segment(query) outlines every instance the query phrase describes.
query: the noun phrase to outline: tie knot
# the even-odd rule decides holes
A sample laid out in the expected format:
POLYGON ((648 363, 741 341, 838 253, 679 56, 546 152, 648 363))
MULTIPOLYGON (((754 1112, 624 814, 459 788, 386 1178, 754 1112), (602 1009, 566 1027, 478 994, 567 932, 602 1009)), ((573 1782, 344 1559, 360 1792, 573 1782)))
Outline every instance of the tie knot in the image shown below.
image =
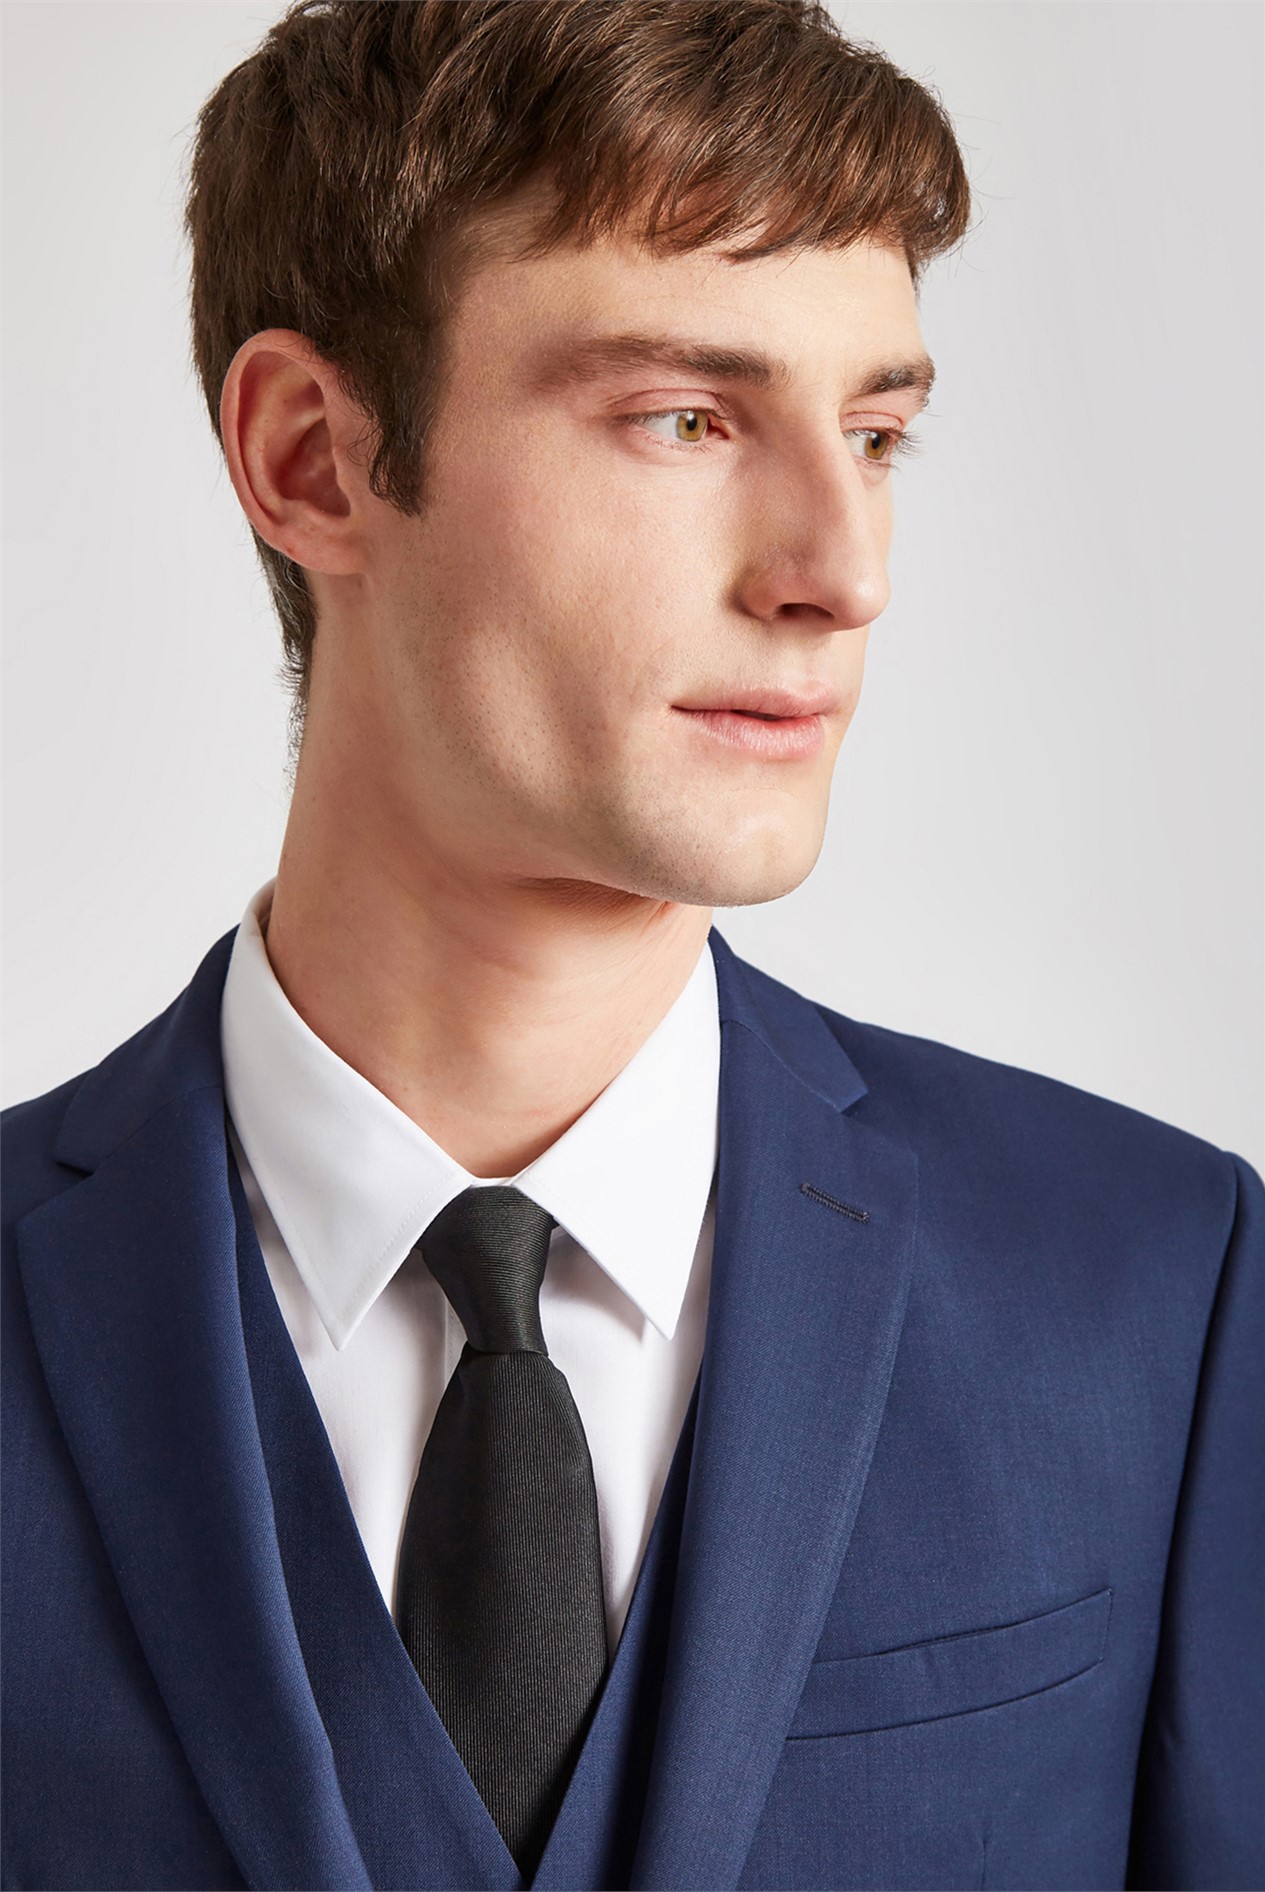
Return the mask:
POLYGON ((466 1188, 433 1219, 416 1246, 463 1324, 470 1345, 479 1352, 527 1351, 548 1355, 539 1316, 539 1297, 555 1218, 511 1184, 466 1188))

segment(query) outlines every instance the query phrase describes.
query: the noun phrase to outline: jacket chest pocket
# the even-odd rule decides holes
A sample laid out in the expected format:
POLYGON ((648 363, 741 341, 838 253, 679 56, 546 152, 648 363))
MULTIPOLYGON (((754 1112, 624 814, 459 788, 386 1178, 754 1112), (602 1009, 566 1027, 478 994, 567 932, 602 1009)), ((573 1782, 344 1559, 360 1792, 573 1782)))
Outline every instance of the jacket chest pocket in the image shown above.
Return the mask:
POLYGON ((874 1654, 814 1662, 786 1738, 801 1739, 871 1731, 962 1714, 1016 1700, 1062 1683, 1096 1666, 1104 1657, 1112 1596, 1108 1586, 1067 1605, 1007 1625, 942 1637, 874 1654))

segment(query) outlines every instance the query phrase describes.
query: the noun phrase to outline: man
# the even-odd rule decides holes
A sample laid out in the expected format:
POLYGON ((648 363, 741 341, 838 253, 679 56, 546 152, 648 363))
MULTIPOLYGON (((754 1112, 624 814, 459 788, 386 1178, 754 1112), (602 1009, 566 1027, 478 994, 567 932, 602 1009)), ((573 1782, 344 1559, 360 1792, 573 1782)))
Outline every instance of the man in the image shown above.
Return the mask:
POLYGON ((296 784, 280 867, 167 1011, 90 1072, 6 1114, 6 1886, 657 1887, 1241 1886, 1263 1882, 1260 1349, 1265 1193, 1241 1157, 1069 1086, 832 1013, 738 959, 711 924, 713 908, 777 899, 812 871, 871 624, 886 606, 893 464, 932 382, 915 293, 924 266, 965 234, 970 204, 960 155, 937 101, 798 0, 478 0, 308 4, 291 11, 204 108, 191 181, 195 355, 230 473, 274 589, 295 690, 296 784))

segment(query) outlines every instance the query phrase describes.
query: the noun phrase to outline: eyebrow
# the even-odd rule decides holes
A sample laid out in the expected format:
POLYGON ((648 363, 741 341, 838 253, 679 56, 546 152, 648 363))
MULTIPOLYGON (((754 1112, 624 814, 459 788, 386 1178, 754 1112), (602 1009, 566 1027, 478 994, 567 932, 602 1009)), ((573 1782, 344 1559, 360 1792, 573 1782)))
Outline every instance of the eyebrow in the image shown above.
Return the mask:
MULTIPOLYGON (((757 350, 634 331, 608 334, 575 334, 555 339, 537 355, 529 375, 530 386, 536 393, 549 393, 591 382, 610 372, 633 367, 652 367, 695 373, 711 380, 745 384, 766 391, 785 391, 794 377, 787 361, 757 350)), ((925 355, 875 365, 852 392, 853 398, 911 389, 921 394, 920 409, 927 405, 936 372, 933 361, 925 355)))

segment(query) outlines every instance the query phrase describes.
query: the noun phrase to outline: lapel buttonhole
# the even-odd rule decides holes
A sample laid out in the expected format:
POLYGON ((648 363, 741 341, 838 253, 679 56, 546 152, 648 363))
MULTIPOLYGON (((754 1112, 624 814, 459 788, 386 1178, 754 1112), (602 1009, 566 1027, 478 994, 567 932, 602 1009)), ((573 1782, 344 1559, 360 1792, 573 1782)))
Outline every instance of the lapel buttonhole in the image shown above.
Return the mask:
POLYGON ((807 1182, 801 1182, 800 1187, 802 1193, 844 1215, 863 1223, 869 1220, 869 1211, 841 1201, 824 1191, 807 1182))

